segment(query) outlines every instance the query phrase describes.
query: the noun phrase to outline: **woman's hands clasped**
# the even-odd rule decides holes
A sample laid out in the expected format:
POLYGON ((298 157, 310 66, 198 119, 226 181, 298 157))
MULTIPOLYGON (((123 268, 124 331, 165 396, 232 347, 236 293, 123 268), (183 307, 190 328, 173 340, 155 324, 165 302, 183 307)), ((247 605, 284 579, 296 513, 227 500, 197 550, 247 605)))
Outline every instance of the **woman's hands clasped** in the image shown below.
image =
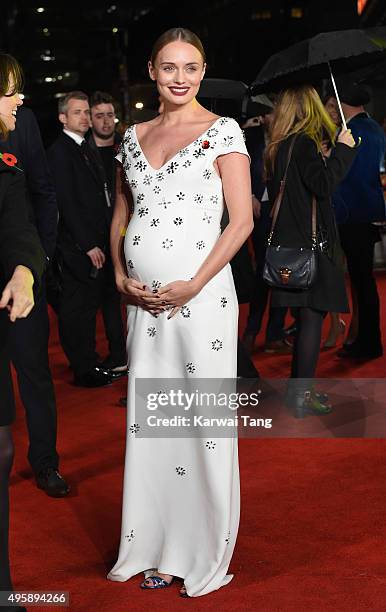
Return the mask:
POLYGON ((174 281, 155 291, 151 291, 148 287, 141 282, 131 278, 125 277, 121 277, 116 280, 118 290, 125 295, 127 302, 142 308, 147 311, 156 316, 165 311, 170 311, 168 315, 168 320, 178 312, 179 308, 185 304, 196 295, 200 290, 193 279, 189 281, 178 280, 174 281))

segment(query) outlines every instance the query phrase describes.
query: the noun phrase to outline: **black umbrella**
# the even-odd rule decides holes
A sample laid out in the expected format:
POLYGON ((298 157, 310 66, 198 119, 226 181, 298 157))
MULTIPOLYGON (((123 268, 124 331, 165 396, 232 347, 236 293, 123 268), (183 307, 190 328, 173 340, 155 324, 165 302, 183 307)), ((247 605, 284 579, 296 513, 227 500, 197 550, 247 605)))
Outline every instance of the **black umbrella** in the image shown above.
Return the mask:
POLYGON ((264 65, 251 87, 253 93, 258 93, 266 91, 278 91, 291 85, 312 82, 330 76, 332 81, 343 123, 346 126, 333 74, 345 74, 381 60, 386 57, 386 27, 379 27, 362 30, 345 30, 322 33, 293 45, 286 49, 272 56, 264 65))

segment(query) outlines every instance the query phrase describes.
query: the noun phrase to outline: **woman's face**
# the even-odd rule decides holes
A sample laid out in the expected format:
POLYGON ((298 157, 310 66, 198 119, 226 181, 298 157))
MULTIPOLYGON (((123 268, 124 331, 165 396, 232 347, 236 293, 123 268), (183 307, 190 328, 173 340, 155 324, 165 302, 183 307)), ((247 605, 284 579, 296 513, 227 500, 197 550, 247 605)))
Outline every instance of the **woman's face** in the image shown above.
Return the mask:
POLYGON ((192 101, 198 93, 201 81, 205 73, 205 65, 202 57, 198 49, 188 43, 180 41, 175 41, 164 46, 159 52, 153 65, 149 61, 149 73, 151 78, 157 82, 157 87, 163 102, 175 105, 183 105, 192 101))
POLYGON ((17 108, 24 103, 23 102, 18 92, 11 94, 14 90, 14 81, 12 76, 10 74, 9 80, 9 84, 8 89, 6 94, 0 97, 0 117, 3 122, 8 130, 13 131, 16 125, 16 116, 17 108))
POLYGON ((341 122, 340 117, 338 110, 338 106, 335 98, 334 97, 330 97, 327 101, 325 105, 325 108, 335 125, 339 126, 341 122))

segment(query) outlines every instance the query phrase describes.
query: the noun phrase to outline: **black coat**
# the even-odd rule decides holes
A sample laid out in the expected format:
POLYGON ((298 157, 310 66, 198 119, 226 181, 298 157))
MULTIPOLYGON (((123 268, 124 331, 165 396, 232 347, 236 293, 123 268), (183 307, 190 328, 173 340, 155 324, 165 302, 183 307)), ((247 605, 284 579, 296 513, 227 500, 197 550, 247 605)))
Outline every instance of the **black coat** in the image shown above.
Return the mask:
POLYGON ((84 155, 80 146, 68 135, 62 133, 48 150, 48 158, 56 190, 59 213, 58 238, 58 249, 65 262, 74 274, 81 279, 88 277, 92 263, 86 253, 93 248, 97 246, 103 250, 108 249, 109 239, 109 213, 105 196, 103 182, 97 169, 90 159, 84 155))
MULTIPOLYGON (((306 306, 324 311, 344 312, 348 311, 348 305, 343 276, 343 262, 333 209, 331 202, 331 196, 339 183, 347 173, 356 154, 356 150, 340 143, 335 146, 330 157, 326 159, 319 153, 313 140, 304 134, 300 134, 296 139, 288 172, 284 195, 272 242, 273 246, 278 244, 288 247, 300 247, 311 246, 311 229, 312 193, 317 197, 317 218, 318 242, 323 242, 326 246, 326 252, 318 252, 319 271, 315 286, 306 291, 284 290, 273 290, 271 303, 275 306, 306 306)), ((284 172, 292 135, 280 145, 276 156, 274 173, 268 187, 271 202, 276 198, 284 172)))
MULTIPOLYGON (((25 185, 22 173, 5 165, 4 161, 0 161, 0 295, 11 277, 17 265, 23 265, 29 268, 34 276, 36 289, 38 289, 45 264, 45 256, 35 226, 28 220, 28 210, 25 195, 25 185)), ((1 392, 0 409, 0 426, 12 423, 14 410, 11 384, 6 347, 9 324, 6 310, 0 310, 0 388, 1 392)))
POLYGON ((38 124, 32 111, 24 106, 18 110, 16 129, 9 133, 8 141, 0 142, 0 149, 14 154, 18 160, 17 165, 24 170, 27 188, 26 193, 30 208, 31 217, 37 228, 41 242, 47 255, 51 258, 55 251, 57 231, 58 215, 56 197, 38 124))

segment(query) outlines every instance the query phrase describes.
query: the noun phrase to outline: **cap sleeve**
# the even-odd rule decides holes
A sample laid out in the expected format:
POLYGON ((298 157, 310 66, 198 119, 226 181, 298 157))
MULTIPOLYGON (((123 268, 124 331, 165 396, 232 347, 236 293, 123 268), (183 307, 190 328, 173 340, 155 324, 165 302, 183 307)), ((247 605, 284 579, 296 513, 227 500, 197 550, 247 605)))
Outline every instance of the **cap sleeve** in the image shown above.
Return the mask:
POLYGON ((217 141, 217 145, 215 148, 215 158, 220 157, 219 156, 237 152, 245 155, 251 160, 246 147, 244 134, 236 121, 230 118, 222 118, 220 121, 221 130, 220 128, 217 141))

